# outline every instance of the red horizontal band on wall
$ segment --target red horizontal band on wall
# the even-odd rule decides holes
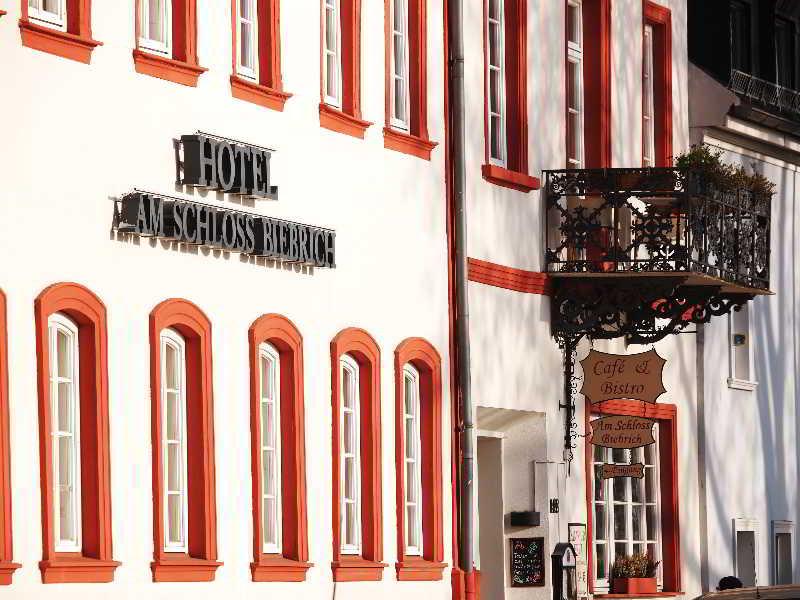
[[[520,292],[547,295],[551,293],[549,276],[545,273],[522,270],[472,258],[468,258],[468,279],[475,282]]]

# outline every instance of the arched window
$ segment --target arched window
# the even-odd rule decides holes
[[[395,352],[396,427],[395,431],[396,449],[398,548],[397,576],[399,580],[441,580],[444,567],[442,500],[442,432],[441,363],[438,353],[427,341],[419,338],[410,338],[401,343]]]
[[[254,558],[251,569],[253,581],[304,581],[308,567],[307,514],[306,500],[302,338],[295,325],[281,315],[262,315],[249,329],[251,380],[251,434],[252,456],[253,539]]]
[[[380,580],[386,565],[382,562],[381,458],[380,453],[380,353],[376,343],[365,331],[358,329],[346,329],[338,334],[331,343],[333,439],[333,486],[332,521],[334,525],[333,540],[333,576],[335,581],[349,581]]]
[[[43,583],[86,582],[111,582],[118,562],[112,560],[108,403],[106,314],[103,303],[86,288],[72,283],[49,286],[35,300],[38,373],[43,556],[40,566]]]
[[[220,564],[217,560],[213,412],[211,354],[211,324],[207,317],[194,305],[185,300],[171,299],[159,304],[150,315],[151,404],[153,446],[154,558],[151,567],[154,581],[212,581]]]

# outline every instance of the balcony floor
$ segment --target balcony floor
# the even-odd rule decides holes
[[[752,296],[765,295],[775,295],[772,290],[750,287],[729,282],[720,278],[700,273],[681,271],[649,271],[645,272],[627,271],[620,272],[549,272],[547,276],[557,279],[563,278],[576,279],[603,279],[607,281],[615,279],[628,280],[660,278],[675,278],[684,280],[682,285],[693,286],[712,286],[719,287],[721,292],[727,294],[743,294]]]

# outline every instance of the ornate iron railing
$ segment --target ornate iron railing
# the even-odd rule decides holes
[[[734,93],[751,101],[773,108],[794,113],[795,117],[800,115],[800,93],[796,91],[759,78],[747,73],[732,69],[729,89]]]
[[[711,188],[697,174],[674,168],[637,168],[546,171],[546,259],[548,271],[556,273],[693,273],[707,275],[739,286],[767,290],[769,285],[770,211],[771,197],[741,189],[734,192],[724,192]]]

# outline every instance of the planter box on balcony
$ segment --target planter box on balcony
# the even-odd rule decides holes
[[[612,592],[616,594],[626,594],[631,595],[652,594],[657,593],[657,586],[656,577],[650,578],[615,578],[612,582]]]

